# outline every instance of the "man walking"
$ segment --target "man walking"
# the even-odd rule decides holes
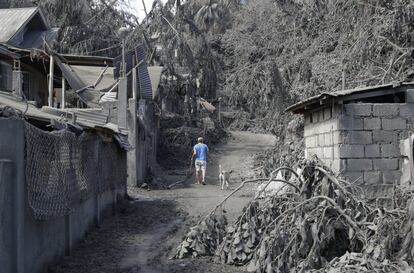
[[[209,150],[207,145],[203,143],[203,139],[204,138],[200,137],[196,140],[199,142],[195,145],[193,149],[192,156],[192,161],[195,155],[196,158],[195,163],[195,168],[196,174],[197,184],[201,184],[206,185],[205,180],[205,176],[207,164],[207,154]]]

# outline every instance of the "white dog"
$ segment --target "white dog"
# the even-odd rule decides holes
[[[219,164],[219,179],[221,190],[224,190],[224,185],[226,185],[226,189],[229,189],[230,178],[230,174],[233,172],[232,170],[228,171],[222,170],[221,164],[220,166]]]

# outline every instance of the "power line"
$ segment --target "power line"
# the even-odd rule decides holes
[[[100,52],[115,48],[120,47],[120,45],[118,44],[116,45],[115,45],[105,48],[93,51],[89,51],[85,53],[88,54]]]

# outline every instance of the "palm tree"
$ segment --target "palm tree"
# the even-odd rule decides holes
[[[225,17],[224,15],[227,13],[227,6],[220,0],[209,0],[199,8],[194,17],[196,23],[200,30],[208,31],[212,29],[223,30]]]

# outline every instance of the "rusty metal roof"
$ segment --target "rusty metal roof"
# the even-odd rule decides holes
[[[360,99],[385,95],[393,94],[397,92],[402,92],[401,87],[414,86],[414,82],[395,82],[397,83],[392,83],[374,86],[364,87],[354,88],[356,89],[343,90],[329,93],[325,92],[315,96],[309,98],[299,102],[287,108],[285,111],[290,112],[297,113],[301,113],[318,107],[325,102],[329,101],[330,103],[340,101],[355,100],[356,96]]]
[[[5,43],[9,42],[19,31],[25,27],[32,18],[38,14],[40,17],[45,29],[48,29],[49,27],[45,19],[40,10],[36,7],[32,7],[28,8],[18,8],[4,9],[0,9],[0,42]]]

